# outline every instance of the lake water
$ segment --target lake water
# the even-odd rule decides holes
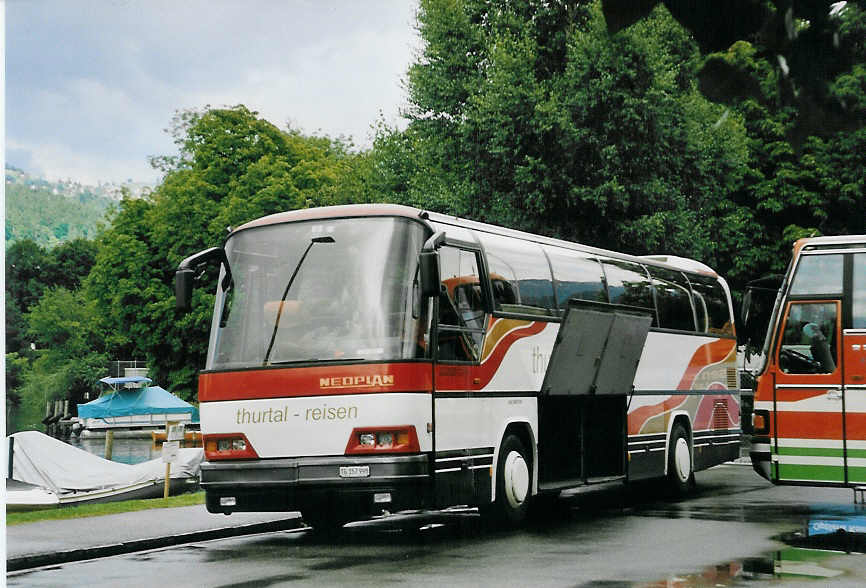
[[[154,449],[151,438],[114,438],[111,460],[119,463],[134,464],[161,457],[161,449]],[[77,438],[73,436],[67,442],[74,446],[101,457],[105,457],[105,438]]]

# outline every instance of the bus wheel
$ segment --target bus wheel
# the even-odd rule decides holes
[[[692,458],[688,435],[684,426],[680,423],[675,423],[671,432],[668,456],[667,478],[670,489],[677,495],[687,494],[694,486],[694,473],[692,467]]]
[[[496,498],[492,503],[481,509],[483,515],[495,522],[511,527],[519,526],[526,520],[531,496],[531,460],[527,451],[518,437],[509,434],[504,440],[500,449],[497,465],[496,484]]]

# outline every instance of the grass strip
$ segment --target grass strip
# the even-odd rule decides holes
[[[134,500],[66,506],[51,509],[22,512],[6,512],[6,526],[49,520],[60,520],[113,514],[160,508],[170,508],[204,504],[206,494],[202,491],[193,493],[188,493],[172,496],[166,499],[160,498]]]

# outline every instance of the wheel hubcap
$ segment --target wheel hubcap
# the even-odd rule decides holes
[[[684,438],[680,437],[677,441],[675,446],[674,463],[677,475],[680,481],[685,482],[689,479],[691,472],[690,454],[688,444]]]
[[[506,458],[504,466],[504,483],[506,497],[510,506],[517,508],[524,502],[529,491],[529,470],[526,462],[522,455],[515,451],[511,451]]]

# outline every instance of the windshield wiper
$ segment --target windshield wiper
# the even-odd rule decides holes
[[[295,360],[286,360],[269,362],[269,365],[281,365],[307,363],[328,363],[351,362],[356,362],[365,361],[365,358],[330,358],[326,359],[318,358],[307,358],[309,359]]]
[[[319,243],[335,243],[334,237],[329,236],[317,237],[312,238],[309,244],[301,257],[286,286],[279,303],[277,313],[273,330],[267,350],[262,363],[265,366],[269,364],[269,358],[274,345],[283,309],[283,304],[286,299],[292,284],[296,277],[306,257],[314,244]]]

